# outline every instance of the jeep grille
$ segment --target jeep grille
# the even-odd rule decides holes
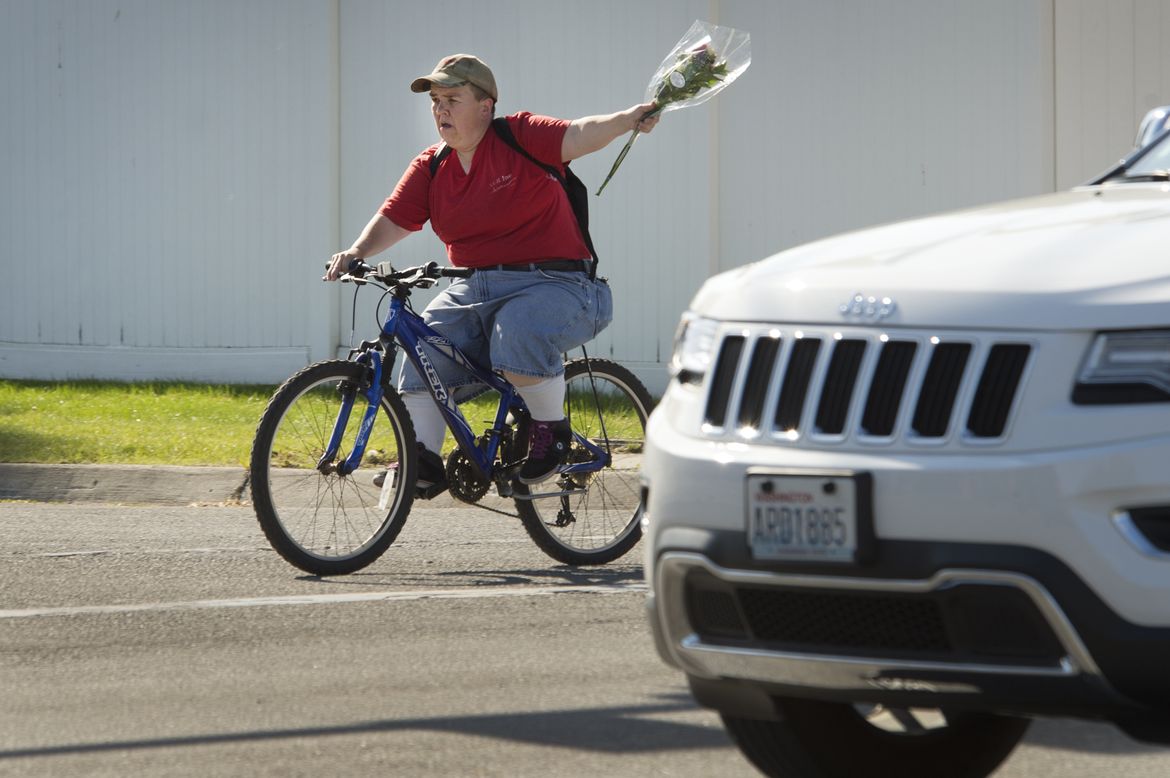
[[[781,440],[810,436],[830,443],[852,438],[877,439],[941,440],[956,435],[964,440],[994,440],[1004,437],[1032,349],[1029,344],[972,338],[967,340],[920,334],[876,337],[873,333],[793,333],[790,337],[766,326],[737,327],[722,338],[714,370],[708,383],[704,419],[708,435],[771,435]]]

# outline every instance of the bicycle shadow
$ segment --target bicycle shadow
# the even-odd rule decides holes
[[[622,589],[644,583],[643,569],[639,566],[583,568],[564,566],[502,570],[453,570],[422,574],[412,573],[385,573],[361,571],[342,577],[327,577],[311,575],[299,576],[298,580],[317,584],[337,586],[390,587],[417,585],[457,587],[461,588],[540,585],[545,586],[611,586]]]

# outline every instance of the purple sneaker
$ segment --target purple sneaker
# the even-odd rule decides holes
[[[533,484],[541,482],[551,477],[566,460],[569,452],[572,435],[568,420],[555,421],[532,421],[530,427],[529,454],[519,473],[519,481],[524,484]]]

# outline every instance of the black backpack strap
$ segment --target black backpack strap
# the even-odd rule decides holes
[[[439,147],[433,155],[429,163],[429,169],[431,177],[433,178],[439,166],[446,157],[451,153],[452,149],[444,141]]]
[[[557,168],[539,161],[525,150],[517,141],[505,117],[499,117],[492,120],[493,128],[497,135],[510,147],[555,177],[558,182],[565,186],[565,178]]]
[[[590,278],[595,278],[598,259],[588,228],[588,190],[570,168],[568,162],[564,163],[564,174],[555,166],[545,164],[531,155],[518,143],[505,117],[497,117],[492,122],[493,130],[508,146],[550,174],[560,183],[566,194],[571,207],[577,219],[582,237],[594,261],[590,271]]]

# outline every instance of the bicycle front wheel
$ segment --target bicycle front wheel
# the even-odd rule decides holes
[[[391,390],[385,391],[360,467],[350,474],[339,474],[337,465],[348,457],[368,406],[364,393],[370,386],[372,371],[366,366],[353,362],[336,360],[313,364],[287,380],[273,396],[261,418],[253,443],[250,471],[254,508],[260,524],[272,547],[291,564],[314,575],[334,575],[354,572],[374,562],[394,541],[405,522],[413,500],[417,461],[413,426],[399,396]],[[322,462],[345,401],[353,401],[337,455],[332,462]],[[395,461],[397,473],[386,476],[384,488],[374,485],[373,478]]]
[[[597,472],[551,479],[543,483],[530,485],[516,484],[518,513],[531,539],[550,557],[569,565],[595,565],[608,563],[627,553],[641,538],[642,501],[640,480],[646,423],[654,402],[646,389],[632,373],[613,361],[598,359],[580,359],[567,362],[565,371],[566,391],[565,414],[575,432],[609,453],[610,464]],[[570,449],[569,462],[589,461],[593,454],[575,441]],[[569,492],[562,496],[526,497],[559,492]]]

